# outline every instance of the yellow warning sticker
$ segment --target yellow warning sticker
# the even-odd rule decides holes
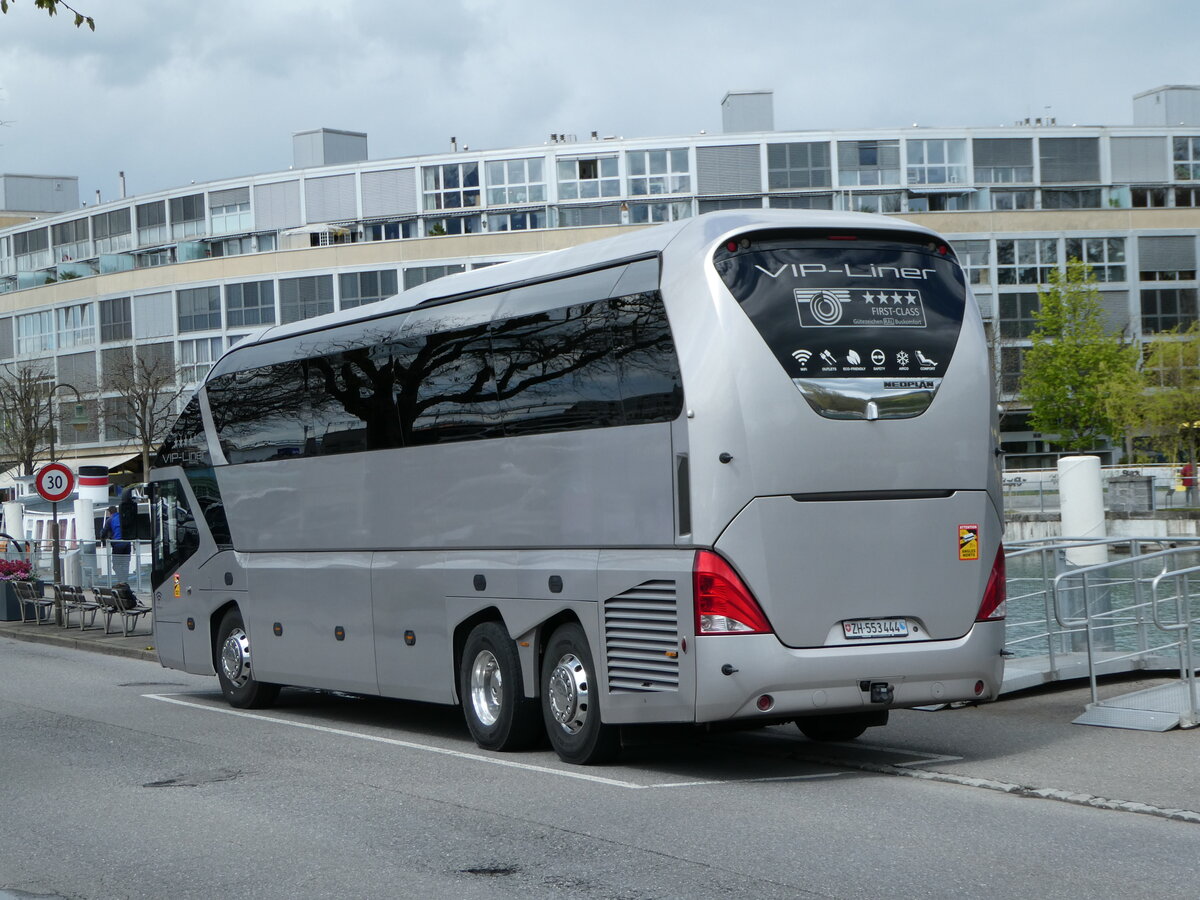
[[[963,560],[979,560],[979,526],[975,524],[959,524],[958,529],[958,559]]]

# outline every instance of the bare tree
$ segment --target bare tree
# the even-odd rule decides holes
[[[118,393],[119,397],[109,403],[106,419],[106,430],[109,435],[125,437],[140,447],[144,474],[150,470],[150,454],[166,435],[177,416],[177,402],[183,392],[173,360],[156,354],[133,353],[104,372],[103,391]]]
[[[48,443],[51,414],[50,393],[54,384],[54,376],[39,362],[29,363],[8,363],[0,366],[0,457],[21,464],[24,476],[33,474],[37,455]]]

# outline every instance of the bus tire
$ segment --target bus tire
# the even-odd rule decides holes
[[[618,727],[602,723],[599,699],[599,685],[585,632],[577,623],[562,625],[553,633],[546,647],[542,663],[540,696],[546,730],[553,748],[564,762],[583,765],[603,764],[614,758],[620,749],[620,735]]]
[[[223,694],[230,705],[236,708],[266,708],[274,703],[280,691],[280,685],[256,681],[252,675],[249,637],[239,610],[235,606],[225,614],[218,629],[216,647],[216,670]]]
[[[459,690],[465,720],[472,737],[481,749],[511,751],[529,749],[541,738],[541,724],[536,700],[525,698],[520,662],[516,647],[503,625],[497,622],[483,622],[471,631],[464,646],[460,665]]]
[[[882,716],[878,713],[859,713],[839,714],[805,717],[796,720],[796,724],[801,733],[810,740],[822,742],[838,742],[854,740],[863,734],[867,728],[886,724],[887,715],[885,711]]]

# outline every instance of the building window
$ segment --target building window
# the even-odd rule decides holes
[[[138,204],[135,209],[138,232],[138,244],[143,245],[160,243],[166,240],[168,235],[166,224],[166,206],[164,201],[155,201],[150,203]]]
[[[183,197],[171,198],[169,202],[170,210],[171,234],[173,239],[178,239],[200,235],[206,233],[205,222],[204,194],[197,194]]]
[[[49,238],[48,229],[41,228],[32,231],[20,232],[13,236],[13,248],[17,270],[26,272],[48,267],[52,264],[49,248]]]
[[[1177,207],[1200,207],[1200,188],[1175,188],[1173,192],[1174,194],[1174,205]]]
[[[1021,347],[1000,347],[1000,390],[1002,394],[1013,395],[1019,393],[1024,359],[1027,348]]]
[[[634,224],[641,224],[662,223],[681,220],[692,216],[692,205],[691,200],[684,201],[655,203],[645,202],[635,202],[629,204],[630,222]]]
[[[1048,283],[1050,272],[1057,268],[1057,239],[1019,239],[1017,240],[997,240],[997,280],[1000,285],[1031,284]]]
[[[594,199],[605,197],[615,197],[620,195],[620,186],[617,156],[565,159],[557,159],[558,194],[560,200]]]
[[[698,214],[714,211],[736,209],[759,209],[763,208],[762,198],[750,197],[748,198],[706,199],[698,200]]]
[[[487,201],[489,205],[504,205],[545,202],[546,196],[544,170],[544,160],[540,158],[491,161],[486,163],[487,190]]]
[[[1196,263],[1195,240],[1191,235],[1174,235],[1172,236],[1147,236],[1138,238],[1139,274],[1141,281],[1182,281],[1195,279],[1197,268]]]
[[[465,265],[452,265],[430,266],[406,268],[403,273],[404,290],[409,290],[425,283],[453,274],[457,274],[466,271]]]
[[[850,196],[850,208],[855,211],[871,213],[900,213],[903,198],[900,192],[884,192],[882,193],[855,193]]]
[[[302,320],[334,311],[333,284],[332,274],[294,278],[281,279],[279,285],[281,320],[283,324]]]
[[[397,278],[395,270],[371,271],[339,274],[340,308],[345,309],[376,302],[397,293]]]
[[[982,184],[1033,183],[1033,163],[1032,140],[1028,138],[999,138],[995,139],[974,139],[973,144],[975,181]]]
[[[935,192],[926,194],[909,192],[907,202],[907,211],[912,212],[931,212],[964,211],[972,209],[972,195],[968,193]]]
[[[175,261],[175,248],[171,247],[155,251],[144,253],[135,254],[135,268],[149,268],[173,264]]]
[[[131,249],[133,245],[131,230],[131,209],[126,208],[92,216],[92,229],[96,254],[114,253]]]
[[[1125,256],[1125,240],[1121,238],[1066,238],[1065,251],[1068,260],[1077,259],[1090,266],[1097,281],[1104,282],[1117,282],[1126,280]]]
[[[992,208],[996,210],[1023,210],[1035,208],[1035,192],[1031,190],[1022,190],[1012,191],[991,189]]]
[[[204,287],[177,291],[178,319],[178,331],[184,333],[208,330],[217,330],[221,328],[221,307],[219,286]]]
[[[558,227],[587,227],[620,224],[621,218],[619,204],[609,204],[596,206],[562,207],[558,208]]]
[[[259,281],[225,285],[227,328],[268,325],[275,323],[274,289],[272,281]]]
[[[838,141],[839,184],[849,186],[900,184],[899,140],[884,141]]]
[[[365,240],[370,241],[396,240],[417,237],[417,221],[411,220],[380,222],[365,226]]]
[[[1077,138],[1052,138],[1042,137],[1039,141],[1040,175],[1042,184],[1053,184],[1087,182],[1098,183],[1100,176],[1099,151],[1099,139],[1095,137]]]
[[[1141,327],[1144,334],[1170,331],[1175,329],[1184,330],[1197,320],[1197,290],[1193,288],[1147,289],[1141,291]]]
[[[54,251],[54,261],[59,262],[69,262],[76,259],[86,258],[92,255],[90,242],[89,219],[84,218],[55,225],[51,228]]]
[[[208,244],[209,255],[213,257],[221,257],[242,255],[255,252],[255,239],[251,237],[243,237],[211,241]]]
[[[1042,189],[1042,209],[1093,209],[1101,207],[1101,190],[1097,189]]]
[[[252,229],[252,219],[248,186],[229,190],[215,191],[209,195],[209,207],[212,233],[219,234]]]
[[[690,179],[687,149],[681,148],[666,150],[627,151],[626,156],[629,179],[629,193],[634,196],[685,193],[690,191]]]
[[[424,191],[424,210],[433,210],[467,208],[480,206],[479,166],[477,162],[469,162],[423,167]]]
[[[481,233],[482,227],[482,220],[480,215],[469,215],[465,216],[449,216],[437,218],[428,218],[424,220],[425,230],[425,235],[430,237]]]
[[[768,184],[769,190],[786,190],[803,188],[831,187],[830,145],[826,142],[805,142],[772,144],[767,144]]]
[[[223,352],[223,339],[218,337],[179,341],[179,368],[181,381],[187,385],[200,382]]]
[[[519,230],[544,229],[547,225],[546,210],[533,210],[519,213],[489,213],[488,218],[488,230],[495,232]]]
[[[773,208],[806,209],[820,209],[831,210],[833,206],[833,198],[831,194],[826,194],[812,193],[814,194],[790,195],[773,195],[768,198],[769,206]]]
[[[1167,188],[1148,186],[1144,187],[1130,186],[1130,198],[1131,206],[1135,208],[1161,208],[1167,206],[1168,192]]]
[[[62,444],[69,445],[92,443],[99,441],[99,433],[97,409],[97,401],[89,399],[82,399],[83,412],[88,420],[88,425],[79,430],[68,423],[74,414],[76,403],[73,399],[63,400],[61,394],[56,406],[57,427],[56,433]]]
[[[1174,137],[1173,144],[1174,176],[1176,180],[1185,181],[1200,180],[1200,137]]]
[[[969,283],[973,285],[990,285],[990,243],[986,240],[969,240],[967,241],[953,241],[952,245],[965,272]]]
[[[15,317],[16,331],[16,352],[21,355],[53,351],[55,347],[55,325],[52,310],[45,310]]]
[[[1034,314],[1040,307],[1039,295],[1035,293],[1000,293],[998,300],[998,314],[999,333],[1001,338],[1027,338],[1033,333],[1035,326]]]
[[[95,340],[95,328],[92,303],[86,303],[59,308],[55,310],[58,334],[58,348],[63,349],[83,345],[93,344]]]
[[[907,177],[909,185],[964,183],[968,181],[966,158],[966,139],[928,139],[924,140],[910,140],[906,141],[907,161]]]
[[[99,301],[100,335],[100,343],[109,343],[132,339],[132,328],[131,305],[129,296]]]

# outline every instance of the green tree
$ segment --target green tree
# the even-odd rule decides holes
[[[1197,443],[1200,439],[1200,324],[1194,322],[1184,333],[1177,330],[1159,335],[1145,345],[1141,379],[1136,389],[1114,396],[1113,403],[1118,415],[1129,428],[1147,437],[1151,446],[1173,460],[1183,457],[1195,461]]]
[[[74,23],[77,28],[86,24],[92,32],[96,31],[94,19],[79,12],[62,0],[33,0],[34,6],[39,9],[45,10],[50,17],[56,16],[60,9],[66,10],[74,16]],[[11,5],[16,0],[0,0],[0,13],[7,14]]]
[[[1090,269],[1076,258],[1068,262],[1066,272],[1052,271],[1049,285],[1039,289],[1040,309],[1034,313],[1035,329],[1031,336],[1032,346],[1025,354],[1020,393],[1031,408],[1030,423],[1035,430],[1058,435],[1058,443],[1070,451],[1090,450],[1100,438],[1121,434],[1124,425],[1110,400],[1139,382],[1136,348],[1123,343],[1120,336],[1105,332],[1099,292]]]

